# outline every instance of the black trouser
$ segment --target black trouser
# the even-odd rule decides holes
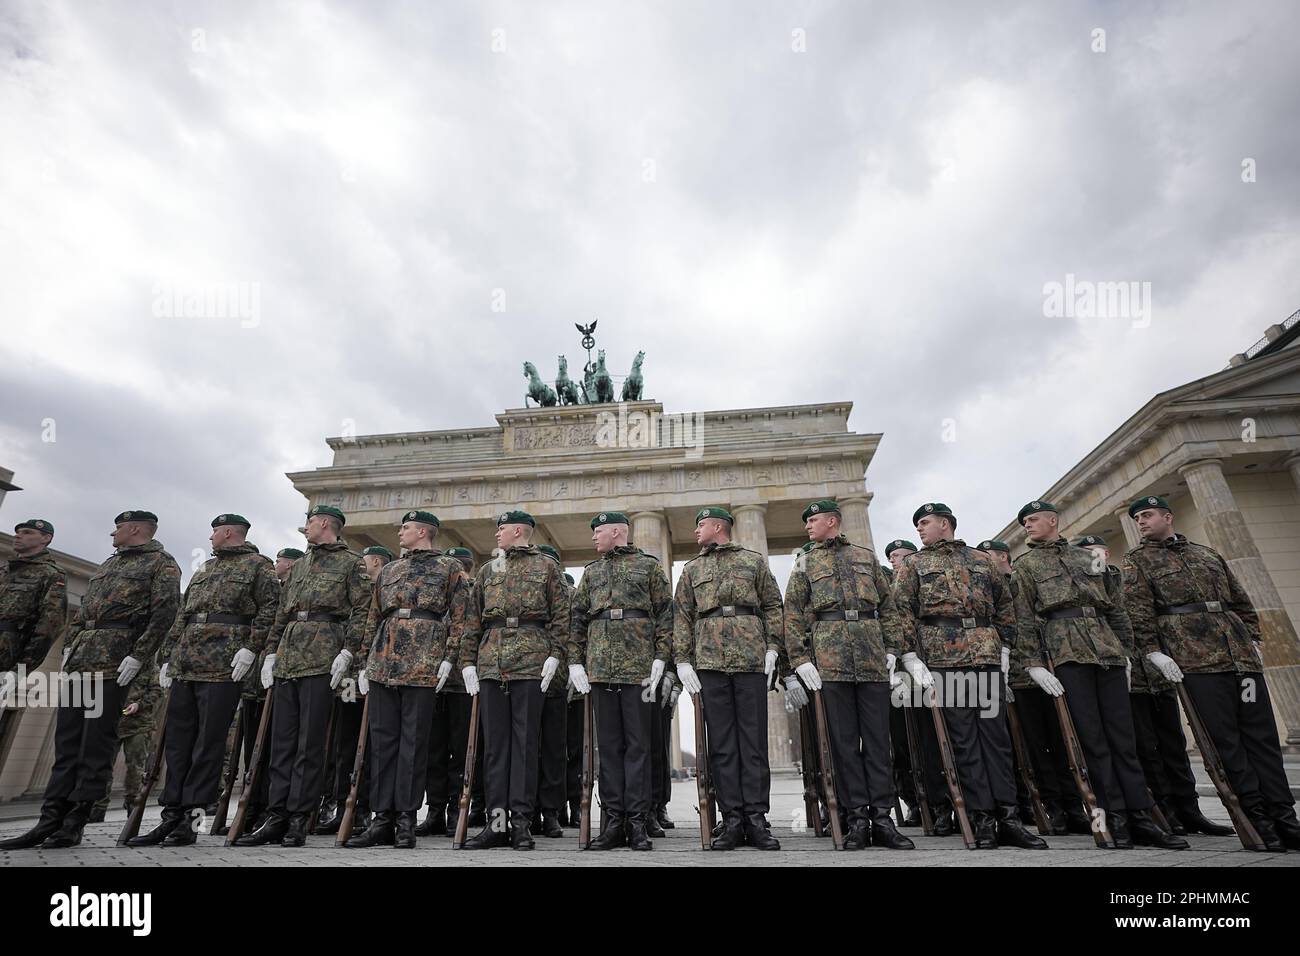
[[[333,699],[329,674],[323,674],[291,679],[276,679],[272,719],[272,739],[268,803],[271,808],[291,813],[309,814],[318,804],[323,787],[325,739],[329,714]]]
[[[673,708],[663,706],[661,701],[656,701],[653,705],[653,719],[651,725],[651,810],[663,809],[671,799],[672,743],[671,737],[672,729]]]
[[[854,811],[867,807],[891,808],[895,799],[889,748],[890,687],[887,682],[868,682],[825,681],[821,691],[825,705],[828,733],[832,746],[837,796],[846,810]]]
[[[1063,663],[1055,666],[1055,674],[1065,690],[1064,697],[1084,754],[1090,781],[1099,805],[1110,811],[1148,810],[1151,804],[1138,756],[1125,670],[1123,666],[1103,667],[1091,664]]]
[[[543,698],[539,679],[507,681],[484,679],[480,685],[480,704],[485,750],[484,770],[486,807],[489,825],[495,826],[506,821],[501,814],[519,814],[531,820],[538,769],[540,733]]]
[[[240,696],[243,683],[232,681],[204,682],[175,679],[171,684],[165,727],[165,756],[168,770],[160,801],[164,807],[200,807],[215,801],[219,794],[224,753],[227,737]]]
[[[1139,757],[1147,783],[1158,801],[1169,801],[1175,806],[1197,806],[1198,800],[1195,779],[1188,756],[1176,691],[1170,690],[1156,693],[1139,692],[1129,694]]]
[[[1063,807],[1078,799],[1053,698],[1040,688],[1034,687],[1014,690],[1016,707],[1040,796],[1044,804],[1052,803]]]
[[[566,729],[566,718],[567,706],[564,696],[544,695],[541,719],[539,769],[535,797],[535,808],[558,811],[565,799],[565,777],[567,744]]]
[[[436,692],[434,687],[403,686],[371,682],[369,689],[370,702],[368,750],[374,754],[370,777],[370,809],[376,812],[416,812],[422,804],[427,779],[428,743]]]
[[[581,783],[583,752],[584,696],[576,696],[566,704],[566,751],[565,790],[568,801],[574,809],[579,806],[581,799]]]
[[[647,814],[651,808],[651,775],[652,767],[650,750],[654,703],[641,699],[643,688],[638,684],[593,683],[593,704],[599,753],[599,789],[602,814]]]
[[[44,795],[46,800],[65,800],[77,802],[96,801],[103,797],[111,777],[118,742],[117,727],[127,689],[118,685],[114,673],[89,674],[68,677],[58,676],[61,697],[56,720],[54,762]],[[102,708],[96,717],[90,715],[95,708]],[[92,706],[88,706],[92,692],[96,696]],[[73,700],[81,706],[72,706]]]
[[[435,699],[429,737],[427,772],[425,785],[430,813],[459,801],[463,785],[472,699],[468,694],[443,691]],[[482,746],[476,746],[476,764],[471,797],[481,801],[482,789]]]
[[[708,741],[710,771],[722,813],[769,813],[770,773],[767,750],[767,707],[766,676],[761,673],[731,673],[703,669],[697,673],[701,683]]]
[[[332,796],[339,803],[344,803],[349,797],[352,781],[351,776],[355,767],[356,754],[360,741],[360,733],[366,698],[360,697],[352,701],[337,698],[332,747],[334,751]],[[363,813],[370,811],[371,771],[373,766],[371,748],[367,746],[360,777],[357,784],[356,810]]]
[[[1017,805],[1011,743],[1003,711],[1001,671],[997,664],[975,668],[932,668],[948,736],[951,743],[959,782],[969,811],[991,811],[996,807]],[[967,694],[966,699],[944,698],[958,685],[977,692]],[[981,707],[980,694],[986,695],[986,708]]]
[[[242,748],[244,757],[244,766],[246,774],[251,768],[257,733],[266,699],[253,699],[243,698],[240,702],[245,730],[243,734]],[[268,734],[263,746],[262,765],[258,772],[249,801],[250,808],[255,811],[264,809],[268,806],[269,792],[269,763],[272,734],[268,725]]]
[[[1267,685],[1261,672],[1240,675],[1229,673],[1185,674],[1184,684],[1198,713],[1218,752],[1229,781],[1246,813],[1294,821],[1294,802],[1283,766],[1277,730]]]
[[[895,784],[898,795],[910,808],[919,805],[912,770],[911,756],[907,738],[906,715],[902,706],[890,705],[889,728],[890,745],[892,749]],[[918,747],[922,744],[918,740]]]

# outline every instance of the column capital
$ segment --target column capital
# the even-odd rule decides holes
[[[1191,472],[1197,471],[1206,468],[1210,468],[1221,473],[1223,461],[1220,458],[1211,457],[1199,459],[1185,464],[1177,469],[1179,475],[1184,476]]]
[[[634,522],[640,519],[656,519],[660,521],[666,521],[666,514],[662,511],[653,511],[644,510],[633,512],[627,514],[629,521]]]
[[[869,506],[874,497],[874,493],[869,491],[859,494],[854,494],[840,497],[836,499],[840,505],[860,503]]]
[[[1296,451],[1283,461],[1283,467],[1290,469],[1300,466],[1300,451]]]
[[[757,503],[748,503],[734,506],[730,509],[733,515],[737,515],[753,511],[765,515],[767,508],[767,504]]]

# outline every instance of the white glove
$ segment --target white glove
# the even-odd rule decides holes
[[[911,706],[911,690],[909,685],[899,675],[897,683],[891,686],[891,705],[895,707],[900,707]]]
[[[165,690],[169,688],[172,682],[172,679],[169,672],[169,663],[163,663],[159,669],[158,682],[160,687]]]
[[[1044,667],[1030,667],[1027,671],[1029,677],[1046,693],[1054,697],[1061,697],[1064,692],[1063,687],[1057,678]]]
[[[246,648],[239,648],[231,662],[232,671],[231,681],[238,682],[243,680],[255,662],[255,656],[252,651]]]
[[[1184,674],[1173,659],[1161,652],[1157,651],[1147,655],[1147,659],[1154,665],[1167,680],[1177,683],[1182,682]]]
[[[352,660],[353,655],[346,649],[341,649],[331,665],[330,673],[331,677],[330,684],[331,689],[336,688],[346,673]]]
[[[1127,687],[1131,692],[1131,683],[1132,663],[1131,659],[1126,659],[1125,663],[1126,673],[1126,683]]]
[[[814,664],[810,662],[806,662],[796,667],[796,673],[801,677],[808,688],[814,691],[820,690],[822,686],[822,679]]]
[[[260,678],[262,686],[265,690],[271,688],[274,679],[272,674],[277,655],[275,654],[270,654],[265,657],[261,672]]]
[[[896,672],[897,657],[891,653],[886,653],[886,666],[889,685],[892,689],[902,683],[902,678]]]
[[[678,663],[677,670],[678,677],[682,684],[684,691],[689,695],[693,695],[699,693],[701,689],[701,684],[693,666],[687,663]]]
[[[663,660],[655,659],[652,663],[650,675],[648,683],[650,690],[649,702],[654,702],[659,688],[660,681],[663,675],[665,664]]]
[[[765,655],[764,666],[764,672],[765,676],[770,678],[776,667],[778,656],[777,652],[773,650],[768,650]]]
[[[663,674],[661,685],[659,689],[660,693],[660,699],[664,708],[671,708],[675,703],[677,698],[672,694],[678,683],[674,674],[670,672]]]
[[[559,666],[559,659],[549,655],[544,662],[542,667],[540,688],[542,692],[546,691],[554,676]]]
[[[369,681],[366,671],[363,667],[358,673],[356,684],[357,692],[363,696],[368,694],[369,686]]]
[[[117,682],[119,686],[128,686],[141,669],[142,663],[140,660],[128,655],[124,657],[119,666],[118,671]]]
[[[924,662],[912,651],[903,655],[902,661],[904,668],[916,684],[924,688],[932,687],[934,683],[934,678]]]
[[[1010,665],[1010,657],[1011,653],[1010,648],[1006,646],[1002,646],[1001,651],[1001,671],[1004,678],[1008,677]]]
[[[479,681],[476,666],[471,665],[462,669],[462,677],[467,693],[471,696],[479,694]]]
[[[786,691],[786,706],[787,712],[792,712],[807,705],[808,701],[807,693],[795,674],[788,674],[784,680]]]
[[[568,669],[569,671],[569,680],[577,692],[584,695],[590,693],[591,687],[588,676],[583,665],[579,664],[571,664]]]
[[[452,670],[452,663],[448,660],[443,660],[440,664],[437,673],[438,680],[435,689],[435,693],[440,692],[443,688]]]

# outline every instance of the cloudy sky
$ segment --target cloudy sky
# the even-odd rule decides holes
[[[60,549],[101,561],[115,512],[148,507],[163,516],[160,537],[187,570],[215,512],[244,512],[263,551],[295,543],[303,502],[283,473],[329,463],[325,440],[353,421],[359,434],[483,425],[522,399],[521,360],[532,358],[550,378],[558,352],[581,364],[573,322],[600,319],[599,338],[618,374],[644,348],[647,393],[672,412],[852,399],[854,430],[885,435],[869,474],[877,541],[908,533],[910,512],[925,499],[950,502],[970,539],[992,534],[1156,392],[1217,370],[1300,305],[1300,128],[1294,115],[1300,9],[1294,3],[952,4],[778,3],[530,4],[301,3],[41,4],[17,1],[0,10],[0,315],[0,462],[25,490],[5,500],[5,525],[35,514],[56,522]],[[1045,316],[1044,283],[1080,281],[1151,283],[1150,314]],[[249,297],[243,318],[169,313],[170,295],[231,284]]]

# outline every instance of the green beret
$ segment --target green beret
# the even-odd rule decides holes
[[[114,520],[115,525],[127,522],[136,521],[151,522],[157,525],[158,521],[157,515],[149,511],[139,510],[125,511],[116,516]]]
[[[572,586],[575,585],[575,580],[573,576],[569,573],[565,572],[563,576],[567,583]]]
[[[976,547],[982,552],[997,551],[1003,552],[1009,554],[1010,550],[1009,546],[1000,540],[992,539],[981,541]]]
[[[730,524],[734,524],[734,519],[730,512],[723,508],[718,506],[708,506],[700,510],[696,516],[696,524],[706,518],[715,518],[724,520]]]
[[[326,515],[334,517],[342,524],[346,524],[346,516],[341,510],[333,506],[327,505],[317,505],[309,510],[307,514],[308,519],[318,515]]]
[[[506,524],[526,524],[535,528],[536,522],[532,515],[523,511],[509,511],[499,515],[496,520],[497,527]]]
[[[840,511],[838,503],[833,499],[820,499],[809,504],[802,514],[802,520],[806,522],[811,515],[815,514],[828,512],[839,513]]]
[[[247,519],[240,515],[232,513],[228,513],[219,515],[211,521],[211,526],[215,528],[226,525],[242,525],[246,530],[251,528],[251,524]]]
[[[905,549],[915,552],[919,550],[916,545],[907,540],[901,539],[897,539],[887,544],[884,550],[885,556],[888,559],[894,550]]]
[[[402,522],[413,522],[424,523],[436,528],[440,528],[440,522],[438,518],[430,512],[424,511],[409,511],[402,516]]]
[[[15,534],[19,529],[27,528],[52,535],[54,532],[54,526],[49,522],[43,519],[30,519],[16,524],[14,528]]]
[[[629,525],[628,517],[624,513],[610,511],[612,512],[602,512],[591,519],[590,526],[593,530],[599,526],[609,524],[618,524]]]
[[[1084,547],[1093,546],[1107,546],[1104,538],[1098,535],[1083,535],[1073,542],[1074,546]]]
[[[561,563],[560,553],[552,546],[547,544],[542,544],[537,546],[539,551],[555,561],[557,564]]]
[[[394,557],[391,551],[383,546],[374,545],[366,547],[361,553],[364,556],[376,555],[385,558],[386,561],[391,561]]]
[[[285,558],[295,560],[302,558],[305,553],[301,550],[296,548],[286,547],[277,552],[276,558]]]
[[[928,515],[948,517],[956,529],[956,517],[947,505],[939,502],[932,502],[921,505],[915,512],[912,517],[912,521],[914,526],[918,523],[921,518]]]
[[[1025,517],[1031,514],[1042,512],[1047,512],[1058,513],[1057,508],[1051,502],[1039,500],[1034,500],[1024,505],[1018,512],[1018,521],[1023,527]]]
[[[1171,511],[1172,510],[1165,498],[1158,496],[1146,496],[1136,500],[1129,506],[1128,513],[1131,518],[1135,518],[1138,512],[1151,508],[1158,508]]]
[[[445,554],[472,564],[474,560],[473,552],[466,548],[457,546],[448,549]]]

